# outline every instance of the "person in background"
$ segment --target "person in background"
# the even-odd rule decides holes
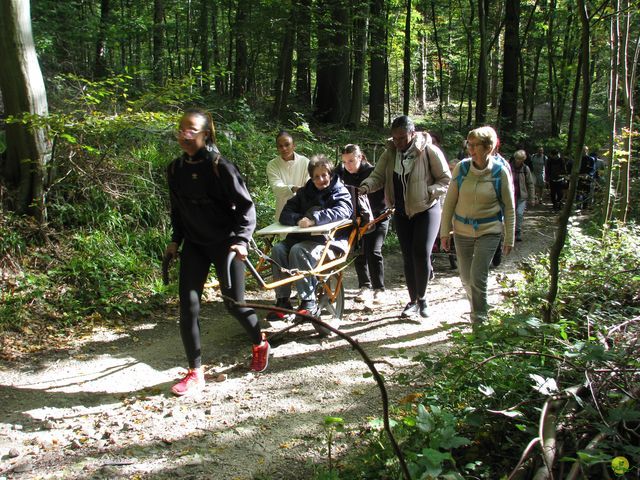
[[[533,177],[529,168],[525,163],[527,156],[525,150],[519,150],[514,153],[513,162],[511,166],[514,189],[516,209],[515,241],[522,241],[522,228],[524,215],[527,205],[527,200],[535,198],[534,182]]]
[[[514,244],[514,214],[515,210],[513,186],[509,169],[505,164],[494,159],[493,154],[497,141],[497,135],[493,127],[485,126],[470,131],[467,138],[467,145],[471,158],[460,162],[453,171],[453,179],[445,199],[440,230],[441,246],[445,251],[449,251],[451,244],[451,234],[455,237],[459,274],[471,307],[471,318],[474,328],[486,319],[488,310],[487,293],[488,275],[491,261],[504,231],[504,239],[503,254],[509,254]]]
[[[169,165],[168,172],[171,212],[172,238],[165,251],[165,257],[176,258],[181,245],[179,281],[180,315],[180,332],[188,362],[188,373],[170,390],[176,395],[181,396],[200,391],[205,383],[202,362],[199,313],[202,294],[211,264],[215,267],[216,274],[220,282],[222,294],[240,303],[244,301],[245,278],[243,261],[247,255],[247,247],[256,225],[255,207],[240,173],[233,164],[221,156],[214,142],[214,129],[211,117],[207,112],[195,109],[184,112],[176,135],[183,154]],[[239,307],[225,301],[226,308],[246,330],[253,344],[251,370],[261,372],[267,368],[270,346],[260,328],[258,318],[253,309]],[[233,251],[237,257],[232,261],[228,279],[226,265],[227,257]]]
[[[389,220],[388,218],[375,224],[372,231],[367,232],[362,239],[361,253],[357,256],[354,262],[358,279],[359,291],[355,299],[360,302],[367,302],[372,299],[374,303],[380,303],[385,290],[384,277],[384,261],[382,253],[382,247],[389,228]],[[364,179],[368,177],[374,169],[358,145],[348,144],[342,150],[342,163],[336,170],[336,174],[347,186],[359,187]],[[374,218],[378,217],[386,208],[383,190],[367,194]]]
[[[566,181],[564,177],[567,173],[565,165],[560,153],[557,149],[553,149],[550,153],[545,170],[545,180],[549,187],[552,204],[555,212],[559,211],[562,205],[562,201],[565,181]]]
[[[542,202],[545,183],[545,168],[548,158],[545,154],[543,146],[539,146],[536,153],[531,156],[531,172],[533,175],[535,191],[535,194],[531,196],[532,205],[541,204]]]
[[[451,175],[444,153],[433,144],[430,135],[425,132],[416,132],[413,121],[408,116],[401,116],[392,121],[390,138],[373,171],[361,184],[360,192],[369,194],[384,189],[386,204],[395,209],[394,222],[403,258],[404,272],[410,300],[403,309],[401,317],[417,316],[428,317],[428,304],[426,296],[427,286],[433,272],[430,256],[440,226],[441,208],[439,197],[445,194],[451,180]]]
[[[353,211],[351,195],[340,179],[333,172],[333,165],[324,155],[318,155],[311,158],[308,169],[310,179],[285,205],[279,218],[280,224],[305,228],[317,225],[323,225],[351,218]],[[286,275],[280,268],[308,271],[316,265],[325,247],[326,241],[324,235],[312,235],[304,233],[289,233],[285,239],[274,246],[271,255],[275,262],[272,269],[274,280],[282,280]],[[295,282],[299,300],[298,312],[316,316],[319,310],[315,295],[317,281],[316,277],[305,277]],[[291,291],[291,284],[287,283],[276,288],[276,307],[293,309],[290,299]],[[348,248],[348,229],[342,229],[331,242],[331,248],[343,254]]]
[[[281,211],[285,204],[295,193],[300,188],[309,180],[308,169],[309,159],[295,152],[296,145],[293,138],[290,133],[283,130],[276,135],[276,145],[279,156],[271,160],[267,165],[267,179],[276,199],[275,214],[275,221],[279,219]]]

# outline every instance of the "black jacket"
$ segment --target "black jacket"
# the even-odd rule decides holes
[[[211,245],[220,244],[226,246],[234,244],[247,244],[251,238],[256,226],[256,211],[244,181],[234,164],[223,158],[215,148],[211,152],[204,148],[191,158],[185,154],[171,162],[167,171],[171,205],[172,241],[180,243],[185,239],[200,245]]]
[[[301,218],[306,217],[314,220],[317,225],[323,225],[337,221],[351,218],[353,211],[350,193],[339,178],[334,174],[329,186],[321,191],[316,188],[312,180],[308,180],[304,187],[298,190],[294,196],[286,202],[279,219],[281,224],[295,226]],[[346,239],[349,229],[345,228],[338,233],[336,240],[332,245],[346,252]],[[290,234],[290,236],[300,241],[311,238],[307,234]]]
[[[343,165],[339,165],[336,169],[336,175],[341,178],[345,185],[359,187],[363,180],[367,178],[374,169],[374,166],[368,163],[362,162],[357,172],[354,175],[346,170]],[[386,207],[384,199],[384,190],[382,189],[375,192],[367,194],[373,215],[375,217],[379,216]]]

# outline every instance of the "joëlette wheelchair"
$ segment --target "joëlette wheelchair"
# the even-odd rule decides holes
[[[392,214],[394,210],[388,209],[367,223],[361,225],[362,218],[358,216],[354,218],[338,221],[333,223],[305,228],[294,226],[286,226],[279,223],[274,223],[255,232],[253,235],[266,238],[266,246],[262,251],[252,238],[249,251],[258,254],[258,260],[255,266],[248,258],[245,262],[250,274],[254,277],[260,287],[269,290],[294,282],[302,278],[312,276],[316,278],[317,284],[315,294],[318,307],[320,320],[335,328],[339,327],[345,307],[343,276],[345,270],[352,262],[355,257],[358,243],[367,232],[376,224],[386,219]],[[311,270],[280,269],[288,276],[279,280],[268,281],[264,278],[269,276],[275,261],[267,255],[276,238],[290,233],[302,233],[323,236],[325,240],[324,247],[319,260]],[[348,245],[345,252],[338,254],[330,248],[331,242],[342,229],[349,229],[348,238]],[[330,331],[318,325],[312,325],[320,335],[330,335]]]

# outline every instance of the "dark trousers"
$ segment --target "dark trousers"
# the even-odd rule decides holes
[[[563,195],[563,180],[558,180],[556,181],[550,181],[549,184],[550,190],[550,194],[552,202],[554,209],[559,209],[560,207]]]
[[[230,268],[231,288],[226,288],[226,260],[229,250],[227,245],[200,246],[185,240],[180,259],[179,289],[180,305],[180,332],[190,368],[199,368],[201,364],[201,347],[199,314],[201,298],[210,267],[213,262],[222,294],[239,302],[243,302],[245,285],[244,264],[237,259],[233,260]],[[235,307],[229,302],[225,301],[225,307],[241,324],[246,330],[254,345],[259,345],[261,341],[261,334],[258,317],[253,309]]]
[[[403,258],[404,270],[409,295],[412,302],[425,298],[427,285],[432,272],[431,253],[440,225],[441,217],[441,206],[439,201],[433,207],[410,218],[403,215],[394,215],[394,222]]]
[[[359,287],[367,287],[375,289],[384,289],[384,262],[382,254],[382,248],[389,226],[389,220],[387,219],[375,225],[375,230],[365,235],[362,239],[361,252],[354,261]]]

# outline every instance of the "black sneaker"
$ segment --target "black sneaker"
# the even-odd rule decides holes
[[[267,314],[266,319],[268,321],[279,321],[286,320],[288,316],[287,314],[279,311],[271,311]],[[275,305],[276,307],[288,309],[293,311],[293,307],[289,299],[290,298],[278,298]]]
[[[402,318],[408,318],[413,316],[417,314],[419,310],[416,302],[409,302],[404,308],[400,316]]]
[[[429,316],[428,309],[428,303],[426,299],[419,299],[417,302],[417,308],[419,313],[422,318],[426,318]]]

